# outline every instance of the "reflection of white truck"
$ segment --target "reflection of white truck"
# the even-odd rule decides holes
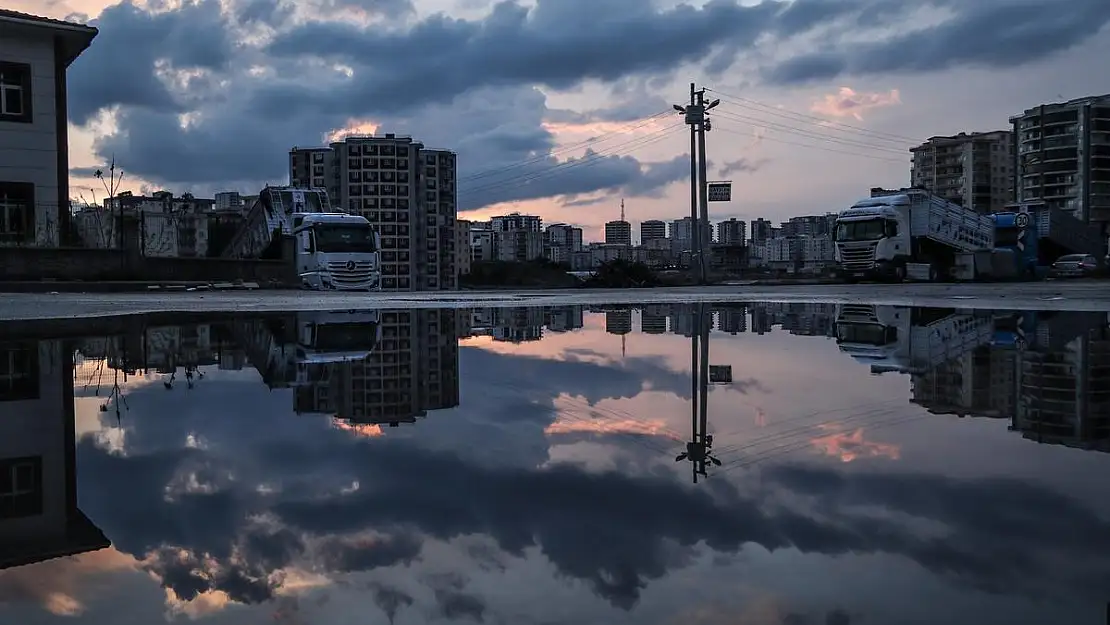
[[[301,312],[263,319],[245,320],[232,322],[232,330],[237,342],[244,346],[251,362],[271,388],[282,388],[310,383],[323,364],[362,361],[369,357],[377,347],[381,339],[380,313],[374,309],[361,311]]]
[[[838,215],[834,232],[836,262],[839,274],[848,281],[882,278],[900,281],[907,278],[937,280],[952,278],[969,280],[992,273],[992,250],[994,246],[994,221],[988,216],[950,202],[921,189],[888,190],[872,189],[870,198],[858,202]]]
[[[907,373],[921,373],[991,342],[994,332],[994,323],[992,314],[958,310],[846,304],[838,306],[836,321],[837,343],[841,351],[861,362],[869,365],[873,373],[892,371]]]
[[[311,289],[380,290],[380,269],[379,236],[370,223],[364,217],[333,212],[326,190],[289,187],[268,187],[263,189],[247,213],[243,224],[223,252],[223,258],[282,258],[282,241],[289,237],[295,238],[294,254],[297,271],[303,286]]]

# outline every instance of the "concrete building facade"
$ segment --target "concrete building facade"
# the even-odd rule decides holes
[[[632,228],[629,222],[622,219],[613,221],[607,222],[604,229],[605,243],[617,245],[631,245],[632,241]]]
[[[1110,224],[1110,94],[1033,107],[1011,118],[1016,147],[1012,163],[1019,181],[1015,189],[1015,200],[1019,202],[1044,202],[1048,207],[1065,210],[1085,221]]]
[[[928,141],[911,149],[912,159],[910,185],[921,187],[948,200],[984,213],[996,212],[1004,209],[1013,199],[1014,172],[1013,155],[1013,134],[1008,131],[961,133],[956,135],[931,137]]]
[[[513,213],[509,215],[493,217],[489,222],[493,233],[493,251],[495,260],[506,262],[525,262],[542,258],[544,253],[544,234],[542,230],[542,219],[536,216]]]
[[[717,225],[717,242],[724,245],[745,245],[747,240],[747,225],[745,221],[732,218],[731,219],[719,222]]]
[[[365,217],[378,229],[382,240],[382,288],[387,291],[454,290],[458,287],[455,248],[455,222],[457,218],[457,161],[455,153],[445,150],[432,150],[408,136],[385,134],[381,136],[350,137],[324,148],[293,148],[290,152],[290,185],[326,188],[333,205],[343,211]]]
[[[66,72],[69,66],[91,43],[97,33],[97,28],[0,9],[0,245],[58,246],[69,229],[70,202],[69,185],[67,92]]]
[[[647,245],[650,241],[663,239],[667,239],[667,227],[665,222],[660,220],[649,220],[641,222],[640,230],[640,245]]]

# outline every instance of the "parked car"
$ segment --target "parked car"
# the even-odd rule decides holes
[[[1093,254],[1069,254],[1060,257],[1050,266],[1049,277],[1058,278],[1081,277],[1091,277],[1101,273],[1102,267],[1099,261]]]

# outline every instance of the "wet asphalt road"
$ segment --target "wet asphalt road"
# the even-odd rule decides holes
[[[475,291],[414,293],[321,293],[298,291],[219,291],[82,294],[78,293],[0,294],[0,320],[56,319],[155,312],[263,312],[301,310],[334,310],[372,308],[398,308],[630,304],[755,301],[862,303],[969,308],[1039,310],[1081,310],[1110,312],[1110,281],[1035,282],[1031,283],[961,284],[759,286],[745,285],[655,289],[603,290]]]

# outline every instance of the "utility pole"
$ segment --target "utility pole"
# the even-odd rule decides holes
[[[686,124],[690,126],[691,166],[691,215],[692,225],[691,240],[694,256],[698,264],[699,282],[705,285],[708,281],[708,262],[707,255],[710,243],[710,235],[708,221],[708,189],[705,133],[712,128],[706,113],[719,104],[719,100],[715,100],[707,105],[705,101],[705,89],[697,89],[695,83],[690,84],[690,103],[686,106],[674,104],[673,109],[684,115]]]

